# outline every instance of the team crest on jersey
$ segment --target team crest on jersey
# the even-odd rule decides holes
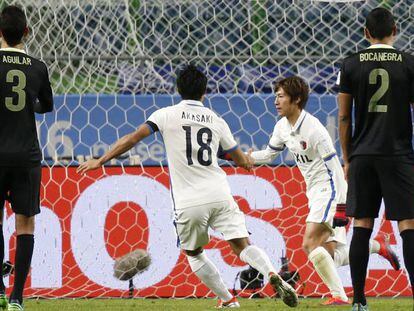
[[[303,150],[306,150],[307,148],[307,143],[304,141],[300,141],[300,144]]]

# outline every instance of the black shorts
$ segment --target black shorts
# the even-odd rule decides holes
[[[15,214],[21,214],[30,217],[40,213],[40,198],[41,176],[41,166],[31,167],[0,167],[0,207],[4,207],[5,200],[9,201],[12,209]]]
[[[348,175],[348,183],[347,206],[346,215],[357,218],[377,218],[379,213],[382,199],[384,199],[385,207],[385,212],[387,220],[397,220],[414,219],[414,155],[405,155],[401,156],[356,156],[351,160]]]

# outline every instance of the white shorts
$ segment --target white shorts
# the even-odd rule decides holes
[[[323,223],[332,229],[333,220],[336,210],[337,201],[338,195],[333,189],[330,183],[321,183],[320,185],[316,185],[311,188],[307,193],[308,200],[309,212],[306,222]]]
[[[229,240],[237,238],[245,238],[249,236],[245,222],[245,215],[239,208],[237,204],[234,200],[225,201],[212,203],[191,207],[176,211],[175,223],[179,240],[180,247],[185,250],[194,250],[209,243],[210,238],[208,232],[209,227],[222,234],[225,240]]]

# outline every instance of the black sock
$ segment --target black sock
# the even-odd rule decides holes
[[[16,251],[15,258],[15,272],[14,285],[12,293],[10,297],[10,301],[14,300],[15,301],[17,300],[22,305],[23,297],[23,291],[24,287],[27,277],[30,268],[34,245],[34,236],[29,234],[17,235]]]
[[[4,260],[4,242],[3,227],[1,223],[0,226],[0,264],[2,264]],[[3,275],[2,266],[0,266],[0,293],[4,293],[5,289],[5,287],[3,279]]]
[[[359,227],[354,227],[352,240],[350,246],[349,259],[354,295],[353,299],[353,303],[360,303],[366,306],[366,300],[364,291],[369,257],[369,241],[372,233],[372,229],[365,228]]]
[[[400,234],[402,238],[403,242],[403,249],[404,261],[406,269],[409,275],[412,290],[413,294],[413,299],[414,297],[414,292],[413,288],[414,284],[414,229],[409,229],[402,231]]]

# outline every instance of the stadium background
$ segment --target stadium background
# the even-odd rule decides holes
[[[299,74],[310,83],[312,93],[307,109],[326,125],[339,151],[336,116],[335,83],[341,58],[368,45],[363,39],[363,15],[380,4],[390,8],[398,18],[399,34],[396,46],[404,51],[412,51],[414,1],[373,1],[346,3],[288,0],[230,0],[226,1],[210,0],[191,1],[183,0],[82,1],[32,0],[19,2],[26,10],[32,31],[27,43],[27,52],[46,61],[49,69],[55,94],[55,113],[37,117],[41,146],[44,153],[42,199],[43,212],[38,218],[36,230],[36,248],[28,285],[30,295],[50,297],[116,297],[129,295],[129,283],[117,281],[112,275],[113,259],[138,248],[148,248],[154,262],[148,271],[134,278],[134,296],[177,297],[209,296],[209,292],[191,273],[183,255],[176,249],[164,148],[160,135],[150,138],[102,171],[82,177],[75,173],[76,165],[86,157],[100,155],[118,138],[134,129],[158,108],[178,102],[179,98],[174,89],[174,76],[180,65],[191,61],[205,70],[209,77],[207,103],[226,120],[243,149],[253,146],[259,148],[265,147],[277,117],[273,104],[272,86],[276,78]],[[252,174],[226,166],[233,193],[246,214],[252,240],[268,252],[279,269],[281,256],[288,256],[291,270],[298,270],[301,278],[300,291],[304,296],[323,296],[328,293],[301,250],[302,237],[307,210],[303,179],[287,153],[270,166],[256,169]],[[374,255],[371,259],[367,294],[374,296],[402,296],[410,294],[405,271],[393,272],[388,264]],[[219,268],[227,284],[232,287],[236,274],[247,267],[232,255],[220,236],[215,236],[206,251]],[[14,257],[14,217],[8,207],[5,223],[6,257]],[[376,224],[374,236],[380,231],[391,234],[391,241],[401,258],[401,241],[396,226],[382,220]],[[344,284],[350,293],[349,268],[340,268]],[[270,288],[264,288],[264,294],[271,294]],[[2,6],[10,3],[2,0]]]

